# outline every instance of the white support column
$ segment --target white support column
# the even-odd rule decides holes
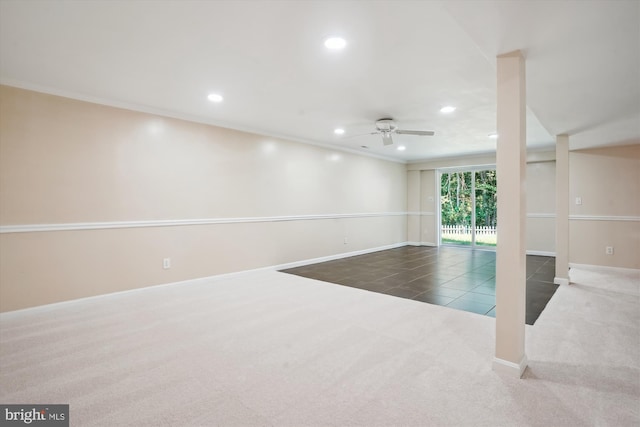
[[[555,238],[556,246],[556,262],[554,283],[561,285],[567,285],[570,283],[569,274],[569,139],[568,135],[558,135],[556,138],[556,234]]]
[[[526,128],[525,61],[520,51],[497,56],[497,133],[498,133],[496,162],[497,174],[497,217],[498,239],[496,261],[496,351],[493,366],[493,370],[521,378],[527,365],[525,350],[526,270],[526,196],[525,192],[526,178]]]

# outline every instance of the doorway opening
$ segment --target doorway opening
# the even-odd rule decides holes
[[[445,245],[466,246],[494,250],[497,244],[497,190],[496,169],[484,167],[480,169],[464,169],[440,171],[440,193],[439,206],[440,228],[440,244]]]

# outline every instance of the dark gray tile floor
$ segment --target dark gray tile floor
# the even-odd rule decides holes
[[[382,251],[284,270],[283,272],[352,287],[457,309],[495,317],[495,252],[491,251],[442,246],[438,248],[405,246],[400,248]],[[526,256],[527,279],[526,302],[526,323],[533,325],[553,295],[558,286],[553,283],[555,272],[555,257]]]

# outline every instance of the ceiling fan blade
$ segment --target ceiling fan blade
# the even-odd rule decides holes
[[[425,136],[431,136],[435,135],[435,131],[429,131],[409,130],[401,130],[399,129],[395,131],[395,133],[400,134],[412,135]]]
[[[371,135],[379,134],[381,132],[377,132],[377,131],[375,132],[371,132],[359,134],[351,135],[346,135],[340,136],[340,139],[348,139],[366,136]]]
[[[383,144],[386,146],[394,144],[390,133],[388,132],[383,132],[382,135]]]

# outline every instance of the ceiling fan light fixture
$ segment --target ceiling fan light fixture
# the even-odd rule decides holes
[[[456,109],[456,107],[447,105],[449,106],[443,106],[440,110],[440,112],[447,114],[454,112]]]
[[[347,43],[345,39],[341,37],[328,37],[324,42],[324,44],[327,49],[334,50],[341,50],[345,48]]]
[[[371,134],[380,134],[382,137],[383,145],[387,146],[393,144],[392,134],[406,135],[423,136],[432,136],[436,133],[434,131],[426,130],[418,130],[398,129],[398,127],[395,123],[391,118],[383,118],[376,121],[376,131]]]

